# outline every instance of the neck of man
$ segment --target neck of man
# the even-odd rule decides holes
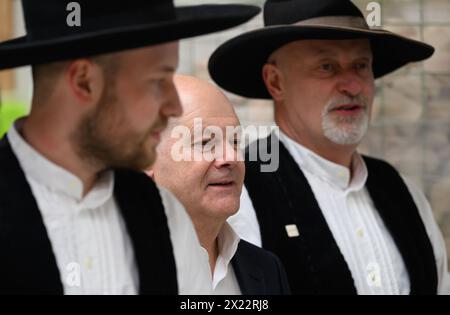
[[[281,131],[294,141],[315,153],[325,159],[329,161],[347,168],[351,171],[352,169],[352,161],[358,145],[341,145],[333,142],[323,136],[324,139],[320,141],[314,141],[308,136],[309,132],[306,130],[299,130],[298,126],[292,124],[287,120],[283,119],[282,116],[278,116],[275,120]]]
[[[225,221],[217,220],[219,219],[204,220],[192,217],[193,222],[201,245],[208,253],[211,273],[214,274],[215,267],[217,259],[219,254],[218,237],[219,234]]]
[[[55,113],[46,113],[44,109],[39,112],[32,112],[23,124],[23,128],[19,131],[27,143],[48,160],[66,170],[80,179],[83,184],[83,196],[86,196],[90,190],[94,187],[98,174],[102,171],[101,167],[95,166],[91,163],[80,158],[75,145],[71,136],[70,128],[76,128],[69,119],[62,117],[54,117]],[[52,117],[50,120],[48,117]]]

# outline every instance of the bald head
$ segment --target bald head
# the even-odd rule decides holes
[[[208,120],[223,119],[238,120],[232,105],[228,99],[218,87],[211,83],[191,76],[181,75],[176,75],[174,78],[174,82],[179,94],[180,99],[183,109],[183,116],[173,119],[172,125],[175,123],[187,125],[191,124],[195,118],[200,118]]]
[[[153,177],[158,184],[172,191],[178,199],[182,202],[193,219],[195,226],[208,226],[215,222],[224,223],[226,219],[237,211],[239,207],[239,202],[245,171],[244,163],[239,157],[239,136],[228,130],[239,129],[239,121],[229,100],[217,87],[210,83],[192,77],[179,75],[174,77],[174,82],[177,89],[183,110],[183,116],[171,119],[169,126],[163,134],[158,150],[158,157],[153,169]],[[200,159],[192,158],[177,158],[180,146],[186,142],[180,140],[180,128],[184,131],[182,137],[190,142],[183,150],[189,157],[193,157],[199,153]],[[207,155],[212,156],[212,160],[203,157]],[[198,127],[201,119],[201,128]]]
[[[168,126],[161,135],[162,140],[159,146],[159,155],[164,156],[170,153],[167,152],[176,140],[171,137],[173,130],[178,126],[188,127],[193,132],[195,122],[201,119],[203,126],[240,126],[239,120],[234,110],[233,106],[223,92],[215,84],[191,76],[183,75],[174,75],[174,83],[178,92],[183,111],[182,115],[178,117],[173,117],[168,121]]]
[[[178,92],[183,111],[182,115],[178,117],[174,117],[169,120],[168,126],[162,134],[162,140],[158,148],[158,154],[162,159],[169,158],[170,151],[177,139],[173,137],[173,133],[176,128],[180,126],[189,128],[192,134],[194,134],[194,128],[200,119],[204,130],[210,127],[218,127],[222,129],[229,127],[239,127],[240,123],[232,105],[229,100],[221,90],[215,85],[207,81],[190,76],[184,75],[174,75],[174,83]]]

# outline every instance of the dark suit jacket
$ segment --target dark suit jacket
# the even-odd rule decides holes
[[[243,295],[291,295],[290,290],[286,274],[283,266],[280,260],[274,254],[249,243],[241,239],[235,255],[232,260],[232,265]]]

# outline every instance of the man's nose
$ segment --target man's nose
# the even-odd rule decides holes
[[[234,167],[239,160],[239,152],[237,148],[236,148],[231,144],[227,141],[225,141],[222,146],[222,152],[216,152],[221,154],[217,154],[215,161],[217,167]]]
[[[173,84],[168,92],[168,95],[167,100],[164,104],[162,110],[164,116],[167,117],[178,117],[182,115],[183,111],[181,103],[178,92]]]
[[[361,78],[355,73],[352,71],[347,71],[340,76],[337,86],[338,91],[342,94],[352,97],[358,96],[362,91],[363,87],[363,82]]]

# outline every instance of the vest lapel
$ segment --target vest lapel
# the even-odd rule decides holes
[[[259,163],[247,162],[246,186],[253,202],[261,229],[263,247],[279,256],[286,268],[293,294],[357,294],[352,276],[347,264],[337,245],[305,176],[295,161],[280,141],[279,151],[280,155],[279,168],[275,173],[260,173],[259,168]],[[296,225],[300,235],[292,238],[288,237],[286,230],[286,225]],[[270,138],[267,143],[271,143]]]
[[[144,173],[122,170],[117,170],[115,173],[116,182],[115,191],[115,196],[124,219],[133,245],[139,273],[140,294],[177,294],[178,290],[177,283],[177,273],[170,236],[164,209],[159,192],[152,180],[147,177]]]
[[[0,143],[0,190],[2,194],[0,201],[0,247],[4,255],[0,261],[0,293],[15,294],[63,294],[63,286],[60,278],[60,274],[52,248],[42,217],[30,187],[20,166],[10,147],[6,137]]]
[[[419,294],[437,294],[437,270],[434,253],[424,225],[417,208],[406,186],[401,177],[395,169],[387,163],[377,160],[365,157],[365,161],[368,167],[369,173],[367,184],[367,188],[376,208],[393,238],[401,254],[409,274],[412,295]]]
[[[291,209],[291,215],[294,221],[298,226],[300,236],[298,244],[307,256],[311,263],[310,270],[314,276],[313,277],[314,282],[326,292],[334,292],[338,294],[356,294],[356,290],[351,273],[326,221],[319,206],[312,190],[304,174],[290,154],[280,141],[280,171],[275,173],[286,192],[288,200],[292,200]]]

